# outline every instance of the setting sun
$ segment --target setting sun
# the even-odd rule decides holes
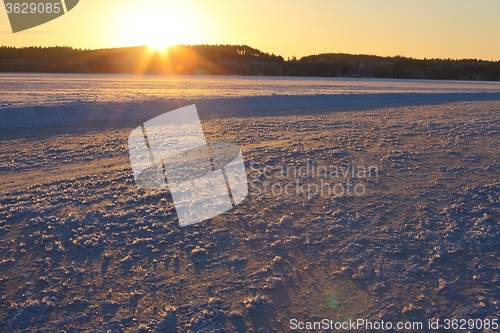
[[[121,45],[146,45],[155,50],[163,50],[169,46],[179,44],[192,44],[201,42],[207,36],[209,28],[202,17],[187,3],[178,1],[165,3],[161,1],[156,1],[153,6],[146,6],[141,2],[128,2],[121,7],[122,9],[116,16],[117,23],[115,26],[119,28],[113,33]]]

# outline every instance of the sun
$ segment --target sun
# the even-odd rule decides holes
[[[163,52],[164,51],[169,47],[175,44],[173,44],[159,40],[160,41],[156,41],[148,42],[146,45],[150,51],[159,51]]]
[[[152,51],[164,51],[169,47],[176,44],[177,43],[167,36],[159,34],[152,34],[146,38],[143,38],[143,42],[139,44],[142,44],[146,46]]]
[[[174,44],[183,43],[183,40],[189,39],[189,37],[182,28],[178,19],[169,15],[166,17],[161,13],[148,13],[147,15],[139,18],[140,25],[137,28],[136,32],[130,35],[132,39],[137,40],[136,44],[141,44],[146,45],[150,48],[156,50],[162,50]]]
[[[182,1],[144,0],[139,2],[128,3],[117,16],[117,20],[115,36],[116,36],[115,43],[131,46],[146,45],[153,50],[164,50],[170,46],[180,44],[191,44],[204,43],[207,37],[207,26],[204,19],[197,13],[195,9],[190,7],[187,2]]]

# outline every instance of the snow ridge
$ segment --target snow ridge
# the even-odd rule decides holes
[[[16,107],[0,109],[0,128],[5,129],[60,126],[70,126],[93,123],[111,123],[121,121],[145,120],[186,105],[196,104],[202,118],[216,115],[225,117],[238,116],[250,116],[254,113],[263,112],[269,115],[272,111],[291,110],[308,110],[322,108],[344,107],[348,109],[366,105],[373,107],[382,107],[429,104],[435,104],[453,102],[500,100],[500,93],[495,92],[467,93],[423,93],[409,92],[407,93],[372,93],[297,95],[256,96],[220,98],[177,99],[155,99],[147,101],[131,102],[74,102],[53,106],[40,105]]]

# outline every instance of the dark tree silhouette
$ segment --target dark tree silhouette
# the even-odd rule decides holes
[[[90,50],[75,49],[70,47],[30,47],[24,48],[0,47],[0,72],[41,72],[64,73],[153,73],[186,74],[242,75],[348,77],[399,78],[414,79],[493,80],[500,81],[500,61],[486,61],[475,59],[454,60],[450,59],[417,59],[398,56],[394,57],[383,57],[371,55],[354,55],[338,53],[330,53],[307,56],[298,60],[294,57],[285,61],[282,56],[266,53],[246,45],[180,45],[170,48],[167,53],[153,52],[146,47],[136,47]]]

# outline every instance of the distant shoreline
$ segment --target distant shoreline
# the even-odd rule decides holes
[[[406,81],[420,81],[465,82],[472,83],[476,82],[481,83],[500,83],[500,80],[477,80],[455,79],[427,79],[409,78],[375,77],[343,76],[328,76],[305,76],[269,75],[253,75],[231,74],[208,74],[204,75],[188,73],[176,74],[178,73],[115,73],[93,72],[86,73],[78,72],[9,72],[4,72],[0,71],[0,75],[51,75],[57,76],[60,75],[77,75],[114,76],[129,76],[168,77],[196,77],[200,78],[207,77],[229,77],[233,78],[237,77],[246,78],[259,78],[292,79],[333,79],[337,79],[370,80],[383,80]]]
[[[203,75],[272,76],[294,77],[357,78],[477,81],[500,81],[500,61],[490,61],[474,59],[416,59],[399,56],[385,57],[370,55],[357,55],[337,53],[327,53],[307,56],[298,59],[294,57],[285,60],[282,56],[266,53],[245,45],[200,45],[184,46],[181,45],[169,48],[167,52],[152,51],[146,46],[108,49],[85,50],[68,47],[28,47],[22,48],[0,47],[0,73],[104,74],[162,74]]]

